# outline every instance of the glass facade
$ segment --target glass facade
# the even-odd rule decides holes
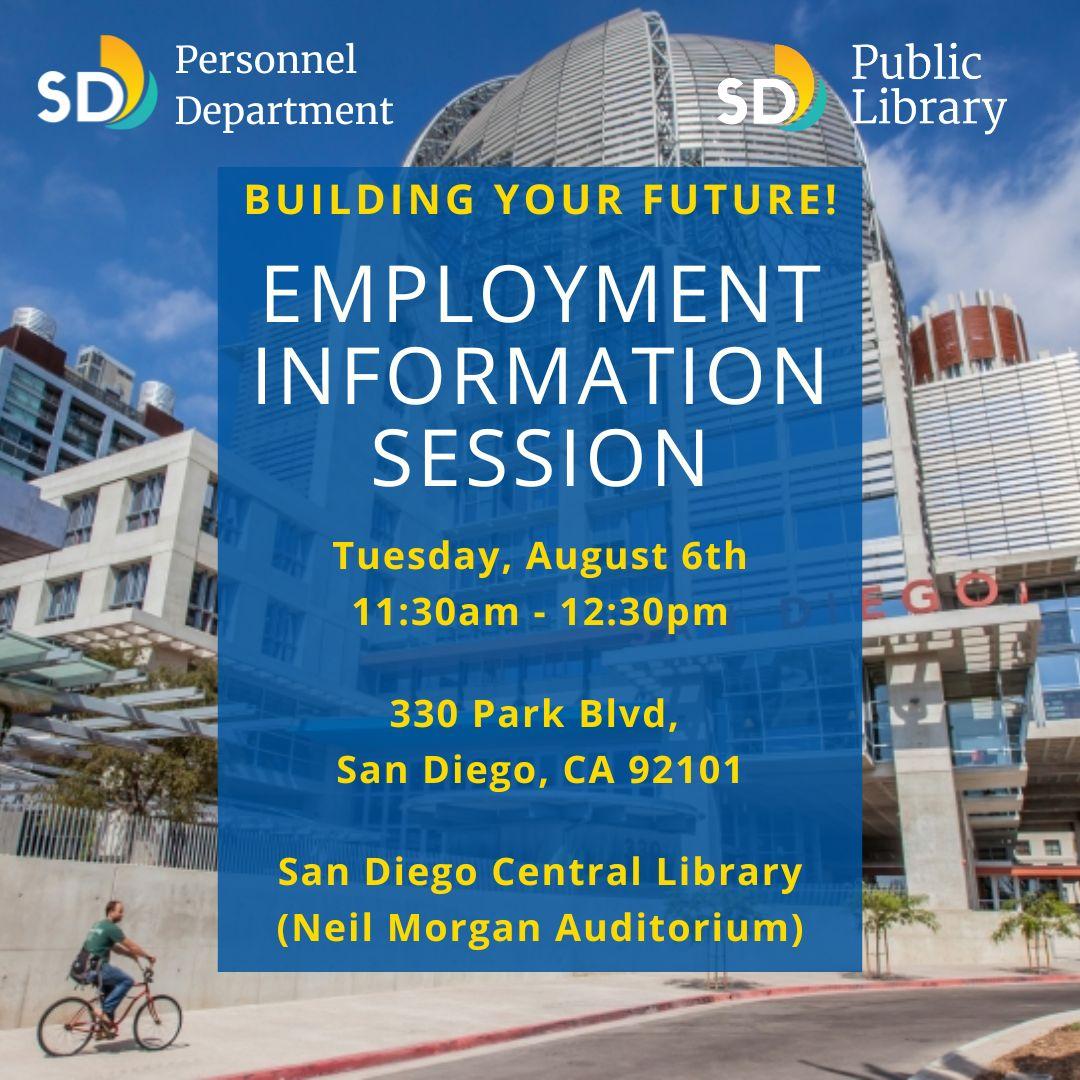
[[[0,452],[16,462],[16,468],[9,470],[24,479],[32,479],[46,470],[50,443],[47,440],[34,435],[6,419],[0,419]],[[27,465],[28,469],[17,468],[21,464]]]
[[[954,765],[962,767],[996,766],[1020,764],[1023,760],[1023,740],[1025,717],[1024,700],[1008,699],[976,698],[970,700],[947,702],[947,710]]]
[[[144,436],[129,430],[118,423],[114,423],[110,439],[109,452],[116,453],[142,444],[145,440]]]
[[[3,414],[30,429],[48,434],[53,433],[61,397],[60,391],[41,377],[21,365],[13,365],[3,406]]]
[[[862,413],[863,442],[875,441],[889,437],[886,412],[883,400],[864,402]]]
[[[858,658],[845,648],[823,646],[812,649],[766,651],[721,659],[719,674],[709,678],[707,688],[709,721],[727,731],[733,750],[748,755],[822,751],[850,746],[853,725],[849,707],[851,679],[858,678]],[[773,729],[772,718],[782,714],[786,718],[781,732]],[[795,714],[802,716],[802,728],[791,722]]]
[[[866,669],[864,729],[864,751],[874,762],[883,762],[893,760],[893,746],[891,720],[887,680],[884,668],[879,666],[871,666]]]
[[[867,541],[892,537],[899,534],[899,520],[895,495],[889,495],[871,498],[863,500],[862,526],[863,530],[863,539]]]
[[[1042,714],[1048,722],[1080,719],[1080,582],[1031,587],[1030,600],[1037,602],[1042,614],[1039,645],[1038,682],[1042,697]]]
[[[72,401],[69,405],[63,436],[64,443],[91,457],[97,456],[105,424],[105,415],[76,401]]]

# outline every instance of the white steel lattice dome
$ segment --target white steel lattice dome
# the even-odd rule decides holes
[[[856,166],[867,169],[862,143],[841,100],[829,87],[823,117],[805,131],[753,124],[725,125],[718,120],[717,84],[729,75],[746,80],[740,92],[750,97],[750,79],[773,75],[773,45],[705,35],[670,35],[660,14],[634,10],[587,31],[555,49],[518,76],[494,79],[470,88],[442,108],[418,138],[406,158],[405,165],[510,166]],[[881,241],[866,181],[867,203],[865,219],[866,259],[881,257]]]

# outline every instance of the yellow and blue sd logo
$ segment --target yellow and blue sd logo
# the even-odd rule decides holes
[[[111,35],[102,35],[100,39],[100,70],[77,72],[75,76],[75,93],[74,114],[77,122],[102,123],[115,130],[127,130],[140,126],[150,117],[157,103],[158,89],[153,73],[145,69],[136,51],[121,38]],[[40,110],[37,116],[45,122],[56,123],[63,121],[72,113],[72,100],[67,90],[60,88],[67,78],[63,72],[52,70],[43,73],[38,80],[38,91],[53,107]],[[90,100],[94,86],[107,92],[109,100],[104,104]]]
[[[737,92],[744,84],[744,80],[736,77],[725,78],[718,84],[717,95],[727,110],[717,115],[718,121],[727,125],[744,123],[749,115],[752,123],[771,126],[781,126],[790,131],[802,131],[815,124],[824,112],[827,94],[823,80],[817,76],[802,54],[789,46],[777,44],[774,48],[773,68],[776,76],[752,79],[751,103]],[[778,109],[765,99],[767,90],[775,91],[779,96],[781,103]]]

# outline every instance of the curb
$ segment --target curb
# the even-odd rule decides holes
[[[972,1067],[987,1068],[994,1059],[1067,1024],[1080,1021],[1080,1010],[1067,1010],[1022,1022],[982,1037],[949,1051],[913,1075],[910,1080],[969,1080],[972,1075]]]
[[[714,992],[624,1007],[385,1049],[363,1051],[301,1063],[219,1075],[208,1080],[303,1080],[431,1057],[634,1018],[714,1004],[832,993],[881,992],[915,989],[941,989],[982,986],[1070,983],[1080,984],[1080,975],[1046,975],[900,979],[892,981],[851,983],[832,983]]]

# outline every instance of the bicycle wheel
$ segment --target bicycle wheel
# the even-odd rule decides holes
[[[144,1049],[154,1051],[161,1050],[171,1045],[178,1035],[182,1024],[182,1011],[180,1005],[174,998],[164,995],[154,995],[141,1005],[135,1015],[133,1028],[135,1040]]]
[[[90,1040],[93,1034],[95,1021],[90,1003],[85,999],[73,996],[58,1000],[46,1009],[39,1022],[37,1029],[38,1042],[44,1052],[51,1056],[71,1056],[82,1050]]]

